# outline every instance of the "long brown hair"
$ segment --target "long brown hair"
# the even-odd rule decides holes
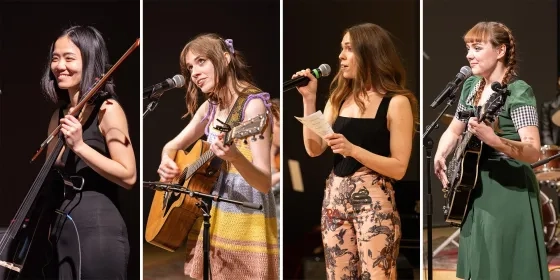
[[[470,43],[489,42],[495,48],[505,44],[506,49],[506,53],[504,56],[504,63],[506,67],[506,72],[500,84],[505,85],[516,75],[516,62],[515,41],[512,33],[510,29],[502,23],[496,22],[479,22],[464,35],[464,43]],[[482,94],[482,92],[485,86],[485,80],[482,79],[475,95],[473,105],[477,106]]]
[[[414,94],[406,88],[406,73],[394,44],[390,37],[390,33],[379,26],[371,23],[365,23],[348,28],[343,34],[349,34],[356,62],[357,70],[357,75],[355,79],[347,79],[343,77],[341,69],[338,71],[330,86],[331,93],[329,98],[335,117],[339,114],[340,107],[347,97],[353,96],[362,114],[365,110],[365,104],[359,97],[363,97],[367,98],[367,89],[372,88],[386,93],[386,96],[403,95],[409,99],[412,109],[415,124],[419,124],[418,102]]]
[[[198,99],[199,89],[191,80],[191,74],[187,67],[186,60],[187,53],[191,51],[210,60],[214,67],[215,87],[212,92],[207,93],[205,97],[211,102],[223,108],[229,105],[231,101],[228,87],[230,80],[234,86],[235,92],[240,96],[247,96],[242,90],[238,90],[238,86],[244,83],[250,85],[247,87],[257,88],[254,83],[247,64],[243,56],[239,50],[232,48],[228,48],[225,41],[218,34],[210,33],[199,35],[185,45],[180,55],[180,64],[181,72],[186,81],[186,100],[187,112],[183,117],[194,115],[198,107]],[[224,54],[228,51],[231,59],[229,64]]]

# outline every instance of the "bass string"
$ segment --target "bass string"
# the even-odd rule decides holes
[[[55,148],[43,166],[29,191],[24,199],[24,201],[17,211],[14,220],[10,222],[10,224],[1,241],[0,242],[0,255],[8,245],[11,238],[14,238],[17,232],[21,227],[25,218],[25,214],[27,214],[32,205],[33,201],[29,198],[31,197],[35,198],[41,188],[42,184],[38,183],[43,182],[47,175],[58,154],[61,150],[64,142],[59,140]]]

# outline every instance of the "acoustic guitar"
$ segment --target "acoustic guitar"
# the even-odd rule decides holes
[[[183,193],[162,192],[155,192],[146,227],[145,239],[151,244],[172,252],[178,249],[184,241],[198,217],[202,217],[202,212],[197,205],[198,199]],[[192,191],[210,194],[219,176],[219,167],[214,166],[211,161],[216,155],[209,149],[210,144],[203,140],[198,140],[191,149],[190,152],[178,151],[174,159],[182,173],[173,180],[172,184],[178,184]],[[231,145],[234,139],[244,139],[253,135],[252,141],[256,141],[255,135],[261,134],[261,139],[267,123],[267,117],[264,113],[240,124],[225,133],[224,144]]]
[[[467,130],[465,130],[459,143],[455,149],[453,157],[449,164],[447,171],[447,177],[449,184],[444,191],[445,205],[443,208],[444,216],[447,222],[454,226],[460,226],[465,216],[471,192],[476,186],[478,179],[478,169],[481,152],[482,152],[483,142]],[[502,106],[505,104],[506,96],[510,93],[507,90],[503,91],[499,91],[492,94],[481,110],[479,106],[478,113],[471,112],[470,116],[476,116],[480,122],[486,121],[493,122]],[[480,112],[483,112],[481,116]]]

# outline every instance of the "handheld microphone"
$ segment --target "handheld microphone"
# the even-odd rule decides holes
[[[300,76],[293,79],[284,82],[283,87],[283,92],[285,92],[291,89],[299,86],[303,86],[307,85],[309,81],[309,77]],[[317,77],[317,79],[321,77],[328,76],[329,75],[331,71],[331,67],[327,64],[321,64],[318,68],[311,70],[311,72],[316,79]]]
[[[446,87],[439,95],[430,106],[431,108],[435,108],[439,106],[443,101],[446,98],[454,92],[456,91],[458,86],[465,80],[469,77],[472,76],[472,72],[471,68],[467,66],[463,66],[460,70],[460,71],[451,82],[448,83]]]
[[[181,75],[177,74],[171,78],[166,79],[165,81],[148,87],[144,88],[143,93],[143,97],[144,99],[148,98],[152,99],[152,98],[161,96],[162,93],[166,91],[175,88],[179,88],[185,85],[185,78]]]

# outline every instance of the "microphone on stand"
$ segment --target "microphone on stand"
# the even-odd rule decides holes
[[[456,91],[458,86],[465,80],[471,76],[472,76],[472,72],[471,68],[467,66],[463,66],[460,70],[460,71],[452,81],[448,83],[446,87],[439,95],[430,106],[431,108],[435,108],[439,106],[447,97]]]
[[[157,191],[174,192],[183,193],[188,195],[192,197],[201,198],[207,198],[216,201],[223,201],[243,206],[244,207],[253,209],[258,210],[263,210],[263,205],[249,202],[237,201],[229,199],[223,198],[217,195],[207,194],[195,191],[192,191],[180,185],[160,182],[143,182],[143,186]]]
[[[143,99],[150,98],[148,99],[158,98],[166,91],[176,88],[184,87],[185,81],[184,76],[178,74],[171,78],[167,79],[163,82],[144,88],[143,93]]]

